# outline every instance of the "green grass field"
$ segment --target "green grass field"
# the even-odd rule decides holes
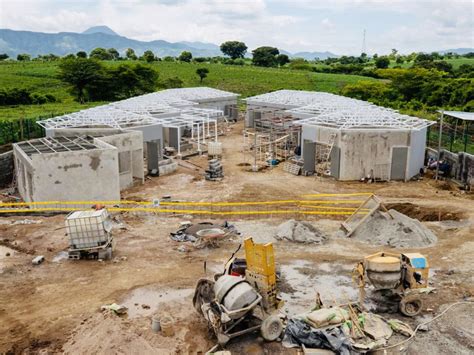
[[[363,80],[375,80],[366,77],[351,75],[315,73],[306,71],[245,66],[236,66],[217,64],[197,64],[166,62],[157,62],[151,65],[159,72],[160,80],[175,77],[180,78],[186,87],[198,86],[202,85],[238,93],[245,97],[280,89],[293,89],[323,91],[337,93],[347,84],[351,84]],[[16,62],[12,63],[0,63],[0,88],[28,88],[35,92],[43,94],[49,93],[55,96],[60,102],[38,105],[23,105],[11,107],[0,107],[0,119],[11,119],[45,117],[50,117],[102,104],[104,102],[92,102],[82,105],[74,101],[73,97],[67,92],[67,86],[58,79],[58,64],[49,62],[31,62],[21,63]],[[201,85],[198,77],[195,73],[196,68],[205,67],[211,72]],[[108,62],[107,65],[118,65],[123,62]]]

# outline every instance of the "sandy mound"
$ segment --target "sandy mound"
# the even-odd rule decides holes
[[[355,230],[351,237],[375,245],[385,245],[402,248],[407,247],[423,247],[435,244],[438,241],[436,235],[419,221],[411,218],[395,210],[391,209],[386,213],[377,211]]]
[[[283,223],[278,226],[275,238],[279,240],[286,240],[299,243],[315,243],[319,244],[324,243],[327,238],[327,236],[321,231],[308,222],[303,222],[292,220]]]
[[[183,322],[178,320],[175,325],[175,336],[165,337],[158,333],[152,333],[149,318],[143,318],[130,320],[125,317],[123,318],[111,313],[98,313],[80,324],[73,332],[61,350],[66,354],[164,354],[191,353],[195,351],[204,351],[210,347],[210,343],[197,335],[206,332],[206,326],[190,311],[191,317]]]

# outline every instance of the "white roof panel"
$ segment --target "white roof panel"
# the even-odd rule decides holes
[[[443,113],[448,116],[454,117],[463,120],[470,121],[474,121],[474,112],[470,112],[454,111],[443,111],[441,110],[437,112]]]

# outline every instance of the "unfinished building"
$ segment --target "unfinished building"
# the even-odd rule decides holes
[[[27,202],[44,201],[79,201],[83,200],[98,201],[120,201],[120,191],[133,185],[135,180],[143,183],[144,176],[142,136],[140,132],[125,132],[119,134],[101,137],[81,136],[74,135],[57,137],[47,137],[18,143],[13,145],[15,168],[18,190],[23,200]]]
[[[196,88],[170,89],[139,96],[97,107],[41,121],[38,123],[45,128],[47,136],[57,136],[67,129],[82,129],[135,130],[143,132],[143,141],[146,145],[146,150],[159,151],[155,155],[161,156],[162,149],[166,146],[174,148],[180,157],[182,150],[195,149],[200,153],[209,141],[217,141],[219,125],[230,118],[235,120],[238,116],[237,105],[238,95],[220,90],[203,87]]]
[[[297,125],[302,129],[298,134],[298,143],[304,174],[316,173],[331,176],[339,180],[357,180],[367,177],[382,180],[407,180],[419,173],[424,164],[426,141],[426,129],[432,122],[401,114],[393,110],[380,107],[364,101],[344,97],[328,93],[287,90],[282,90],[246,99],[248,107],[246,118],[246,127],[254,127],[256,133],[269,126],[273,127],[275,122],[285,122],[282,128],[288,132],[294,132]]]

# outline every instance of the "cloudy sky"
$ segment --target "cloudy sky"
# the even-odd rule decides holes
[[[300,51],[330,51],[337,54],[360,54],[363,43],[363,31],[366,30],[366,48],[368,53],[388,53],[392,47],[405,54],[414,51],[429,51],[465,47],[474,47],[474,1],[468,0],[228,0],[6,0],[0,0],[0,28],[49,32],[81,32],[91,26],[106,25],[123,36],[140,40],[195,41],[220,43],[226,40],[242,40],[251,48],[263,45],[270,45],[293,52]]]

